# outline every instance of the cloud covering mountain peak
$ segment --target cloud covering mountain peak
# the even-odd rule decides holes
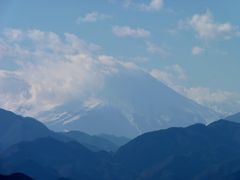
[[[0,105],[5,108],[25,114],[35,115],[41,111],[45,111],[64,103],[72,99],[84,99],[93,96],[98,89],[101,88],[104,82],[104,77],[119,71],[118,66],[123,66],[126,68],[133,68],[134,64],[128,63],[124,64],[110,56],[99,54],[99,45],[89,44],[82,40],[73,34],[65,33],[62,37],[52,32],[46,32],[34,29],[25,31],[14,29],[7,29],[0,41],[0,49],[5,49],[1,54],[1,61],[11,61],[15,65],[15,69],[1,69],[0,76],[1,87],[1,96]]]

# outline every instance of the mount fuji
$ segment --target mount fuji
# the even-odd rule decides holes
[[[219,114],[207,108],[202,106],[187,98],[181,95],[154,78],[143,70],[123,68],[118,72],[105,77],[104,84],[102,88],[93,96],[88,98],[86,102],[76,99],[57,107],[50,111],[41,113],[37,118],[43,121],[51,129],[59,131],[79,130],[91,134],[113,134],[119,136],[133,137],[146,132],[171,127],[182,127],[197,123],[202,123],[207,124],[221,117]]]

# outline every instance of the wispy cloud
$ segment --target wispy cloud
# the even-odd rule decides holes
[[[195,86],[197,87],[187,87],[183,85],[182,84],[183,80],[185,82],[188,78],[188,77],[184,68],[179,65],[175,64],[175,65],[164,67],[166,68],[158,69],[153,69],[149,72],[153,77],[162,82],[173,89],[177,92],[191,99],[200,104],[208,107],[216,111],[217,112],[228,115],[228,114],[232,114],[240,111],[240,94],[235,92],[228,91],[217,89],[211,89],[207,87]]]
[[[235,26],[229,22],[220,23],[215,21],[213,14],[212,15],[211,11],[207,10],[205,13],[201,14],[196,14],[194,15],[190,18],[179,22],[180,29],[181,28],[190,28],[194,30],[197,33],[198,37],[206,40],[211,39],[218,38],[229,39],[240,35],[240,32],[237,26]]]
[[[162,57],[166,57],[169,53],[163,48],[151,42],[146,42],[147,49],[147,53],[148,52],[152,54],[156,54]]]
[[[239,112],[240,108],[240,94],[235,92],[228,91],[217,89],[212,89],[205,87],[192,87],[188,88],[184,87],[178,87],[178,92],[197,102],[214,110],[217,112],[228,115],[233,114]]]
[[[192,55],[197,56],[204,54],[205,50],[204,48],[198,46],[194,46],[192,49]]]
[[[15,29],[14,29],[8,28],[10,29],[6,29],[4,32],[4,35],[9,39],[7,40],[14,41],[18,41],[22,39],[23,38],[23,34],[21,30]]]
[[[141,11],[158,11],[162,9],[164,5],[164,1],[162,0],[150,0],[149,3],[137,3],[136,1],[132,0],[128,0],[125,2],[125,6],[128,7],[132,7],[137,9]]]
[[[76,95],[81,98],[91,91],[91,86],[94,88],[98,88],[101,86],[103,75],[99,70],[99,66],[98,61],[93,58],[92,54],[93,52],[92,45],[84,42],[74,35],[66,33],[63,38],[52,32],[46,32],[33,29],[35,30],[21,31],[23,36],[21,41],[17,41],[13,43],[9,40],[9,36],[5,37],[5,42],[7,45],[7,51],[4,55],[1,60],[12,58],[18,66],[15,71],[0,70],[1,75],[0,80],[1,91],[0,96],[0,106],[11,110],[18,111],[22,113],[27,112],[33,114],[50,109],[72,98]],[[15,48],[16,44],[19,48]],[[25,45],[30,43],[30,46]]]
[[[150,72],[151,75],[155,78],[163,82],[169,86],[172,87],[174,86],[174,84],[178,83],[179,80],[186,80],[188,78],[185,71],[180,65],[176,64],[173,65],[169,66],[168,66],[162,69],[152,69]]]
[[[112,17],[109,15],[105,14],[94,11],[89,13],[88,13],[85,15],[81,17],[78,17],[76,21],[78,23],[83,23],[81,22],[87,23],[91,23],[99,21],[103,21],[104,20],[109,19]]]
[[[112,29],[113,34],[114,34],[119,37],[127,37],[142,38],[146,38],[150,36],[151,35],[150,31],[146,30],[142,28],[132,28],[128,26],[114,26]]]

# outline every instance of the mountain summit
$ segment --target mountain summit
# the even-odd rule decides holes
[[[196,123],[209,123],[217,119],[220,115],[204,107],[181,95],[143,71],[138,69],[130,69],[122,67],[121,71],[119,71],[106,77],[102,88],[96,95],[83,104],[81,100],[75,100],[58,107],[51,111],[43,113],[39,118],[47,121],[47,124],[49,128],[60,131],[63,130],[78,130],[92,134],[103,134],[101,133],[114,134],[120,136],[134,137],[145,132],[176,126],[179,127],[187,126]]]

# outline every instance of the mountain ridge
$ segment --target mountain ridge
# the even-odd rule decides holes
[[[93,104],[90,108],[84,109],[82,100],[70,102],[56,108],[51,111],[43,113],[44,115],[39,115],[41,119],[47,120],[51,117],[54,121],[45,121],[48,127],[57,131],[70,130],[79,130],[92,135],[106,133],[118,136],[135,137],[145,132],[168,128],[169,127],[184,127],[196,123],[209,123],[219,118],[221,115],[207,108],[202,106],[187,98],[179,94],[175,91],[162,83],[143,71],[138,69],[134,70],[129,70],[123,67],[121,71],[106,77],[103,87],[91,100]]]
[[[225,118],[224,119],[235,122],[240,123],[240,112],[229,116],[228,116]]]
[[[60,139],[66,136],[50,137],[41,137],[27,141],[23,140],[12,145],[0,152],[0,174],[7,174],[16,172],[20,172],[37,179],[44,179],[49,180],[61,178],[76,179],[117,180],[153,180],[157,179],[168,180],[176,180],[197,179],[195,180],[230,178],[235,180],[240,174],[240,154],[239,150],[240,146],[240,124],[226,120],[219,120],[207,125],[198,123],[187,127],[174,127],[145,133],[137,137],[120,147],[116,152],[96,151],[92,151],[85,145],[73,139]],[[20,117],[10,113],[11,117]],[[14,124],[19,121],[9,121]]]
[[[107,151],[116,151],[120,145],[115,144],[109,140],[99,136],[91,136],[87,134],[78,131],[74,132],[54,132],[47,128],[44,124],[33,118],[27,117],[23,117],[12,112],[4,110],[5,109],[0,109],[0,151],[1,151],[14,144],[25,141],[29,141],[43,137],[51,137],[65,142],[70,141],[76,141],[94,151],[106,150]]]

